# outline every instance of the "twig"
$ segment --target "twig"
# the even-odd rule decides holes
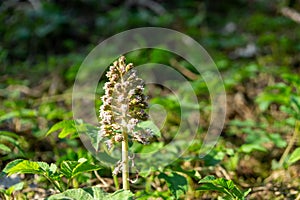
[[[269,191],[269,188],[268,188],[264,186],[260,186],[258,187],[253,187],[252,190],[253,193],[263,191]]]
[[[231,180],[231,178],[229,174],[227,172],[222,166],[218,165],[218,168],[219,170],[223,175],[226,179]]]
[[[105,187],[109,186],[104,180],[104,178],[103,180],[95,169],[94,173],[97,178],[104,186]]]
[[[196,80],[198,79],[198,75],[192,72],[181,65],[180,64],[176,59],[171,59],[170,62],[171,66],[172,66],[183,74],[183,75],[192,80]]]
[[[287,147],[281,157],[279,161],[279,165],[282,166],[285,160],[297,139],[300,133],[300,121],[296,121],[295,125],[295,129],[292,137],[289,142]]]
[[[298,23],[300,23],[300,13],[299,13],[295,10],[291,8],[287,7],[284,7],[280,9],[280,11],[284,16],[289,18],[294,21]]]

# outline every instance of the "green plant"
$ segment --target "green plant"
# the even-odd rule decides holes
[[[198,189],[198,190],[207,191],[217,191],[225,195],[224,198],[225,199],[232,200],[230,199],[240,200],[244,200],[251,190],[252,189],[247,189],[249,190],[243,192],[232,182],[234,181],[223,179],[225,178],[216,178],[213,176],[206,176],[206,177],[200,180],[199,182],[201,185]]]
[[[264,145],[269,144],[273,144],[275,147],[282,148],[286,147],[286,143],[283,139],[279,133],[270,133],[267,129],[269,124],[256,122],[252,120],[247,120],[243,121],[237,120],[233,120],[229,123],[230,125],[229,133],[233,135],[243,136],[244,135],[245,140],[243,144],[242,143],[238,149],[238,152],[243,153],[249,154],[255,151],[268,152],[268,148]]]
[[[70,189],[68,190],[59,194],[53,195],[46,199],[48,200],[52,200],[65,199],[80,200],[82,199],[87,200],[103,199],[112,200],[121,200],[119,199],[126,200],[131,200],[134,194],[127,190],[119,190],[113,193],[107,193],[97,187],[90,187],[92,188],[88,188]]]
[[[176,199],[178,199],[183,196],[182,195],[186,194],[186,193],[188,189],[188,183],[185,177],[175,172],[172,172],[168,173],[160,173],[157,177],[165,180],[167,184],[169,189],[170,189],[171,193],[175,198]]]
[[[264,92],[257,97],[257,101],[259,106],[262,111],[266,111],[270,104],[275,104],[279,105],[279,110],[285,113],[289,116],[285,121],[285,124],[294,126],[294,131],[290,140],[286,148],[279,161],[279,166],[283,166],[285,164],[290,165],[300,160],[300,151],[297,147],[290,155],[290,151],[291,151],[295,143],[300,136],[300,80],[299,76],[291,73],[287,73],[280,75],[283,81],[270,86],[266,88]]]
[[[0,197],[1,197],[6,200],[10,200],[10,199],[14,198],[13,193],[16,191],[22,190],[24,183],[25,182],[22,182],[18,183],[12,186],[7,189],[0,188]]]
[[[15,160],[7,164],[1,173],[9,176],[13,174],[17,174],[21,173],[26,174],[35,174],[43,176],[57,189],[62,192],[69,188],[73,183],[73,188],[77,186],[75,177],[85,172],[93,171],[98,170],[102,168],[101,166],[94,165],[87,162],[87,159],[82,158],[77,161],[63,161],[58,169],[56,164],[51,163],[50,165],[44,162],[38,162],[20,159]],[[67,180],[67,183],[64,183],[63,178],[64,176]]]
[[[2,161],[6,161],[5,160],[17,157],[23,157],[27,156],[25,152],[24,151],[24,146],[26,146],[26,141],[24,141],[24,138],[14,133],[7,131],[0,131],[0,155],[2,155]]]

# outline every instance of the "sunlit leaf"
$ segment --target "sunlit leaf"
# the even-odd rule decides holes
[[[13,118],[19,117],[20,118],[26,118],[35,117],[37,116],[37,112],[35,110],[29,109],[21,109],[21,110],[9,112],[1,116],[0,117],[0,122],[6,120]]]
[[[11,149],[7,146],[3,144],[0,144],[0,150],[6,152],[6,153],[10,153],[11,151]]]
[[[250,153],[254,151],[258,151],[267,152],[267,149],[260,144],[254,143],[256,144],[244,144],[240,147],[240,151],[246,153]]]
[[[45,134],[48,135],[56,131],[61,130],[61,131],[58,136],[60,138],[64,138],[68,136],[69,135],[73,134],[77,132],[77,129],[76,129],[74,120],[67,120],[59,122],[52,126],[50,130]]]
[[[223,178],[216,178],[213,176],[207,176],[198,182],[202,185],[198,188],[198,190],[211,191],[217,191],[221,193],[226,194],[225,199],[237,199],[241,200],[245,199],[245,198],[250,191],[250,190],[243,192],[234,184],[232,180],[227,180]]]
[[[287,142],[282,138],[280,134],[272,133],[268,135],[269,137],[276,146],[277,147],[282,148],[286,146],[287,144]]]
[[[39,162],[35,162],[26,160],[20,160],[22,159],[13,161],[7,165],[3,171],[4,172],[9,175],[11,175],[17,173],[22,173],[27,174],[25,173],[34,174],[41,174],[42,172],[40,167],[38,163]]]
[[[299,147],[295,149],[292,153],[288,161],[289,164],[292,164],[300,160],[300,147]]]
[[[94,165],[87,162],[86,158],[85,160],[78,160],[82,162],[74,161],[63,161],[61,164],[60,168],[62,173],[68,178],[72,178],[76,176],[81,173],[86,172],[97,170],[103,168],[100,166]]]
[[[67,199],[78,200],[94,200],[93,196],[89,193],[87,192],[83,189],[79,188],[80,189],[70,189],[62,193],[50,196],[50,197],[46,199],[51,200],[63,200]]]
[[[76,200],[102,200],[131,200],[133,196],[134,196],[132,192],[127,190],[119,190],[113,193],[108,193],[104,192],[101,188],[96,187],[93,187],[89,188],[70,189],[62,193],[53,195],[46,199],[49,200],[69,199]]]
[[[110,197],[107,199],[112,200],[131,200],[134,195],[131,191],[127,190],[119,190],[117,191],[112,194],[108,195]]]
[[[12,186],[7,189],[7,192],[10,196],[14,191],[18,191],[23,189],[24,183],[25,182],[21,182],[19,183],[18,183]]]

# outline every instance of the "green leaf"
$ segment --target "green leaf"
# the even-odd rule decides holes
[[[292,96],[291,97],[291,104],[292,102],[295,106],[298,112],[300,111],[300,97]]]
[[[8,195],[11,195],[14,191],[18,191],[22,189],[23,189],[24,183],[25,182],[22,182],[18,183],[8,188],[7,191]]]
[[[220,187],[217,186],[212,183],[205,183],[198,188],[197,189],[197,190],[206,191],[215,191],[229,195],[231,194],[227,192],[224,188]]]
[[[243,193],[243,197],[245,197],[251,192],[251,188],[249,188],[249,189],[244,191]]]
[[[50,175],[55,173],[57,170],[57,166],[54,164],[52,162],[49,168],[49,173]]]
[[[77,165],[73,171],[73,173],[72,177],[74,177],[79,174],[85,172],[93,171],[98,170],[102,168],[101,166],[97,166],[92,164],[87,163],[83,163],[78,165]]]
[[[295,149],[289,158],[288,163],[291,164],[292,164],[298,161],[299,159],[300,161],[300,147],[299,147]]]
[[[93,187],[89,188],[70,189],[62,193],[53,195],[46,199],[49,200],[69,199],[76,200],[83,200],[81,199],[88,200],[115,200],[131,200],[134,195],[133,193],[128,190],[119,190],[114,193],[110,194],[107,193],[97,187]]]
[[[16,173],[22,173],[27,174],[25,173],[34,174],[41,174],[42,172],[38,163],[39,162],[35,162],[26,160],[15,160],[8,164],[3,171],[4,172],[9,176]]]
[[[20,116],[20,113],[17,111],[12,111],[14,112],[10,112],[5,114],[1,116],[0,117],[0,122],[11,118],[18,117]]]
[[[3,152],[10,153],[11,151],[11,149],[7,146],[4,144],[0,144],[0,150],[5,151]]]
[[[216,150],[212,150],[209,154],[204,157],[203,160],[205,161],[205,165],[208,166],[214,166],[222,161],[225,155],[226,155],[225,152]]]
[[[81,120],[77,120],[76,123],[76,128],[80,134],[81,134],[85,135],[89,137],[91,143],[95,150],[98,150],[99,146],[99,144],[102,138],[101,137],[99,133],[98,134],[99,129],[96,127],[92,125],[85,123],[84,124]]]
[[[196,170],[186,170],[181,168],[181,166],[174,166],[174,169],[172,169],[178,172],[180,172],[187,175],[191,178],[195,179],[196,180],[200,180],[201,178],[201,177],[200,173]]]
[[[119,190],[115,192],[114,193],[109,195],[109,200],[131,200],[134,195],[131,191],[127,190]]]
[[[59,122],[52,126],[50,130],[45,134],[48,135],[52,133],[61,129],[63,130],[59,133],[58,137],[60,138],[64,138],[74,133],[77,133],[77,130],[75,126],[75,121],[73,120],[67,120]]]
[[[79,159],[79,161],[63,161],[61,164],[61,172],[68,178],[73,178],[79,174],[85,172],[97,170],[102,168],[103,167],[99,166],[88,163],[86,159]]]
[[[31,174],[37,174],[45,176],[50,178],[53,180],[59,180],[60,176],[57,172],[56,173],[57,168],[55,164],[51,164],[51,166],[44,162],[38,162],[25,160],[19,159],[17,160],[15,160],[7,164],[5,168],[3,169],[3,173],[8,175],[8,176],[16,173]]]
[[[45,172],[49,171],[49,167],[48,163],[44,162],[36,162],[39,166],[41,170]]]
[[[187,181],[185,177],[174,172],[173,172],[169,175],[168,175],[164,173],[160,173],[158,177],[163,179],[166,181],[169,188],[171,192],[177,200],[181,195],[182,195],[186,193],[188,188]]]
[[[250,153],[254,151],[258,151],[267,152],[266,148],[265,148],[260,144],[244,144],[240,147],[240,151],[244,153]]]
[[[291,87],[282,82],[271,86],[267,87],[264,92],[259,95],[256,99],[256,101],[261,111],[266,111],[268,108],[270,104],[275,103],[286,105],[288,105],[290,102]]]
[[[17,138],[15,139],[20,138],[18,137],[20,136],[15,133],[7,131],[0,131],[0,136],[1,136],[5,135],[10,137],[11,138]]]
[[[90,188],[84,188],[84,190],[90,194],[93,198],[94,199],[107,199],[107,193],[102,190],[101,188],[96,187],[92,187]]]
[[[18,164],[24,161],[23,159],[16,159],[16,160],[9,162],[2,171],[1,173],[9,174],[8,173],[10,172],[7,172]]]
[[[287,142],[282,138],[280,134],[272,133],[274,134],[269,134],[268,136],[276,146],[277,147],[282,148],[286,146],[287,144]]]
[[[232,180],[227,180],[223,178],[219,178],[221,179],[217,179],[216,182],[217,183],[221,186],[227,189],[232,190],[235,186]]]
[[[93,196],[89,193],[83,189],[79,188],[80,189],[70,189],[62,193],[50,196],[50,197],[46,199],[51,200],[59,200],[63,199],[80,200],[84,199],[85,200],[94,200]]]
[[[2,132],[0,136],[1,141],[7,141],[14,144],[17,144],[17,140],[11,136],[7,135],[5,135],[3,134],[2,136]]]
[[[214,180],[216,180],[216,179],[213,175],[209,175],[205,177],[198,182],[201,183],[210,183]]]
[[[22,110],[10,112],[5,114],[1,116],[0,117],[0,122],[9,119],[17,117],[25,118],[36,117],[37,115],[37,114],[36,110],[28,109],[20,109]]]
[[[85,158],[80,158],[78,161],[78,163],[83,163],[87,161],[87,159]]]
[[[151,143],[148,145],[144,145],[137,142],[134,142],[132,146],[130,147],[132,151],[133,150],[135,153],[146,154],[156,152],[162,148],[163,148],[164,144],[161,142],[155,142]]]
[[[77,166],[78,162],[76,161],[63,161],[60,166],[61,173],[63,173],[67,178],[71,178],[73,173],[72,173],[74,168]]]
[[[201,184],[203,184],[198,189],[198,190],[213,191],[217,191],[227,195],[227,198],[232,199],[228,197],[234,197],[241,200],[251,191],[249,190],[245,191],[247,192],[241,192],[239,188],[232,182],[234,181],[223,179],[225,178],[216,178],[213,176],[207,176],[198,182]]]

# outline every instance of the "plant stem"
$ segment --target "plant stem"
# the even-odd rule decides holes
[[[116,190],[117,190],[121,189],[119,187],[119,183],[117,175],[113,175],[113,179]],[[113,169],[112,170],[113,172]]]
[[[61,192],[63,192],[64,191],[60,185],[57,181],[51,179],[50,177],[46,176],[45,176],[55,187],[57,189]]]
[[[295,142],[299,136],[300,134],[300,122],[298,119],[295,124],[295,128],[292,138],[291,138],[287,147],[284,152],[279,161],[279,165],[282,166],[287,157]]]
[[[150,176],[147,180],[146,178],[145,190],[146,192],[151,193],[151,184],[153,181],[154,176],[152,172]]]
[[[124,130],[123,134],[122,149],[122,172],[123,188],[124,190],[128,190],[130,189],[129,182],[129,166],[128,149],[128,136],[126,132]]]

